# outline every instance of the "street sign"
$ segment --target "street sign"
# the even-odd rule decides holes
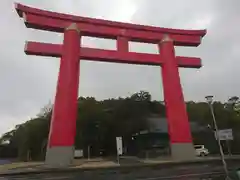
[[[122,137],[116,137],[117,153],[118,155],[122,155],[123,153],[122,141]]]
[[[75,150],[74,153],[74,157],[77,158],[83,157],[83,150],[81,149],[77,150]]]
[[[233,138],[232,129],[222,129],[224,130],[219,130],[218,132],[218,136],[220,140],[233,140]]]

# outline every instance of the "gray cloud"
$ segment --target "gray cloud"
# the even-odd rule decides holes
[[[142,24],[174,28],[182,28],[191,29],[208,28],[208,33],[204,39],[202,45],[196,48],[176,47],[176,55],[194,56],[198,56],[202,58],[204,67],[198,70],[188,69],[181,69],[180,72],[183,88],[186,100],[203,100],[204,96],[208,94],[216,95],[216,99],[225,100],[230,96],[235,95],[239,95],[240,84],[237,80],[233,81],[233,78],[238,77],[240,64],[238,59],[239,55],[240,26],[237,19],[240,15],[238,8],[240,4],[238,0],[213,0],[193,1],[189,0],[177,1],[170,1],[150,0],[100,0],[102,1],[90,0],[86,1],[82,0],[54,0],[50,1],[44,0],[38,1],[22,0],[18,2],[49,10],[85,16],[137,23]],[[62,34],[26,29],[23,23],[19,18],[13,8],[13,0],[4,0],[1,4],[0,8],[1,12],[0,20],[1,24],[0,35],[0,40],[1,44],[0,51],[0,81],[1,85],[0,92],[0,134],[38,113],[39,109],[50,100],[53,100],[55,92],[59,63],[59,59],[29,56],[26,56],[23,51],[25,40],[32,40],[44,42],[58,43],[62,42]],[[130,65],[120,64],[88,62],[82,61],[80,65],[80,82],[79,95],[84,96],[93,96],[99,99],[121,96],[127,96],[134,92],[141,90],[147,90],[152,94],[154,99],[163,100],[162,89],[161,72],[160,67]],[[94,39],[84,38],[83,42],[85,46],[103,47],[110,49],[115,49],[115,41],[101,41]],[[157,47],[152,45],[142,45],[131,42],[131,51],[157,53]]]

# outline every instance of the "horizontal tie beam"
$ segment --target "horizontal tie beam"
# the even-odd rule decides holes
[[[156,65],[160,66],[163,62],[160,55],[158,54],[137,53],[135,52],[120,52],[113,50],[106,50],[91,48],[81,47],[79,58],[83,60],[98,61],[106,62],[121,63],[133,64],[152,65]],[[25,46],[25,50],[26,54],[33,55],[47,56],[56,57],[61,57],[62,51],[62,45],[58,44],[41,43],[37,42],[27,42]],[[176,57],[179,67],[190,68],[199,68],[203,65],[201,65],[201,60],[200,58],[192,57],[186,57],[178,56]]]

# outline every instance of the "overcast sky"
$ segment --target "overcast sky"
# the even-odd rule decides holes
[[[176,48],[176,55],[193,56],[198,56],[202,58],[203,67],[199,70],[193,69],[181,69],[180,72],[183,89],[186,100],[193,100],[200,101],[204,100],[204,96],[210,94],[214,95],[216,99],[224,101],[230,96],[235,95],[240,95],[240,82],[237,78],[239,77],[240,73],[239,69],[240,65],[239,59],[240,51],[240,13],[239,9],[240,5],[240,0],[167,0],[19,0],[18,2],[28,5],[53,11],[104,19],[173,28],[190,29],[201,29],[206,28],[208,32],[200,46],[196,48]],[[18,16],[14,9],[14,0],[1,0],[0,9],[1,14],[0,19],[1,24],[0,29],[0,129],[1,134],[12,128],[17,124],[21,123],[36,115],[43,106],[54,99],[59,63],[59,59],[31,56],[24,55],[24,44],[26,40],[31,40],[54,43],[62,43],[62,34],[27,29],[23,22]],[[79,95],[84,96],[93,96],[99,99],[112,98],[120,96],[127,96],[135,92],[142,90],[150,91],[154,99],[163,100],[161,74],[159,67],[88,62],[85,61],[80,63],[80,80]],[[104,47],[108,49],[115,49],[115,42],[107,40],[100,40],[84,38],[83,42],[85,46],[96,47]],[[153,45],[140,45],[136,43],[131,43],[131,51],[157,53],[157,47]]]

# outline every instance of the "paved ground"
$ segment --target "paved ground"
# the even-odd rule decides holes
[[[161,180],[165,179],[174,180],[181,180],[212,180],[225,180],[224,175],[221,175],[223,174],[218,172],[204,173],[197,173],[179,174],[179,169],[174,169],[176,168],[170,169],[172,168],[168,169],[169,170],[163,169],[148,170],[125,172],[97,172],[87,171],[81,172],[61,173],[57,173],[35,174],[20,175],[12,176],[4,176],[0,177],[0,180],[24,180],[29,179],[36,180],[40,179],[47,180],[80,180],[78,179],[85,180]]]
[[[150,177],[142,178],[138,178],[122,176],[115,176],[115,177],[107,175],[108,176],[97,177],[99,178],[93,177],[95,176],[84,177],[80,174],[76,173],[72,174],[51,174],[29,175],[10,177],[0,177],[0,180],[41,180],[39,179],[46,180],[113,180],[114,177],[114,180],[161,180],[165,179],[172,180],[225,180],[225,177],[222,175],[193,175],[175,176],[160,176],[152,178]]]
[[[73,164],[70,168],[87,168],[108,167],[118,167],[119,165],[117,162],[115,157],[104,159],[100,158],[96,158],[88,160],[89,159],[83,159],[75,160]],[[45,167],[44,162],[14,162],[12,163],[0,164],[0,174],[3,172],[8,171],[23,170],[21,171],[28,170],[32,170],[36,169],[43,168]],[[176,163],[181,163],[181,161],[173,161],[169,158],[167,157],[163,158],[147,159],[139,159],[135,157],[128,157],[124,156],[126,157],[121,157],[120,161],[120,165],[123,166],[127,165],[150,164],[167,164],[175,162]],[[197,162],[215,160],[220,159],[220,157],[196,157],[195,161]],[[227,157],[226,155],[226,159],[239,159],[240,162],[240,157],[239,155],[237,156],[233,156]]]
[[[147,180],[170,179],[198,180],[203,179],[207,180],[213,179],[220,180],[224,180],[223,175],[222,177],[223,169],[220,160],[216,160],[217,158],[210,158],[212,157],[198,159],[194,162],[172,162],[168,159],[163,160],[155,159],[141,160],[134,158],[126,157],[121,159],[120,165],[116,163],[113,159],[106,160],[100,159],[92,159],[91,161],[85,160],[79,160],[75,161],[74,165],[65,169],[50,169],[50,171],[45,171],[47,168],[43,166],[43,163],[21,163],[13,165],[4,170],[2,165],[2,172],[0,167],[0,180],[29,179],[53,179],[75,179],[88,180],[92,179],[96,180],[101,179],[108,180]],[[240,167],[240,158],[234,157],[228,159],[229,169],[235,169]],[[27,174],[5,175],[1,174],[5,172],[9,173],[14,172],[16,173],[20,172],[27,172]]]

